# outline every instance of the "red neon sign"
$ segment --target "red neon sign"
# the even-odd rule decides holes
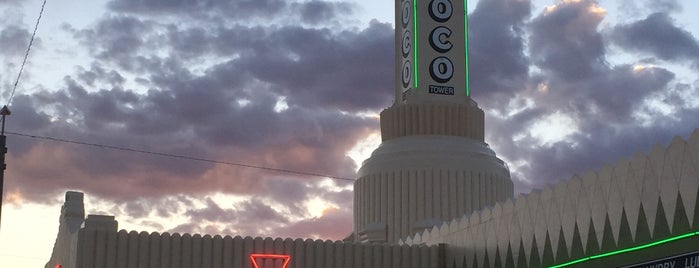
[[[280,259],[284,261],[281,268],[287,268],[287,266],[290,260],[290,255],[270,254],[251,254],[250,257],[252,263],[254,267],[255,268],[260,268],[259,264],[257,262],[258,259]]]
[[[58,264],[54,267],[57,268],[62,268],[62,265],[60,264]]]

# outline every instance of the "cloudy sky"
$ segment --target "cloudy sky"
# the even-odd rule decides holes
[[[354,180],[358,164],[380,143],[377,114],[393,102],[393,0],[357,0],[66,0],[48,2],[27,65],[10,107],[7,130],[16,133],[319,174]],[[699,124],[699,21],[695,17],[699,2],[688,0],[469,0],[472,85],[473,97],[486,112],[486,140],[509,165],[518,192],[527,192],[651,149],[655,144],[668,144],[675,134],[686,138]],[[57,231],[59,210],[65,190],[85,191],[87,213],[115,215],[121,228],[138,230],[342,239],[352,228],[352,181],[283,173],[87,146],[9,134],[0,244],[0,267],[40,267],[48,260]],[[43,0],[0,0],[0,103],[7,102]]]

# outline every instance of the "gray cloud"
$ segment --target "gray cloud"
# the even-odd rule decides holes
[[[91,52],[96,57],[102,60],[116,63],[120,67],[126,70],[141,71],[145,70],[138,70],[136,65],[138,57],[142,56],[141,52],[145,49],[156,49],[162,44],[150,42],[158,39],[155,37],[148,38],[152,33],[154,22],[145,21],[131,16],[111,16],[101,20],[94,28],[76,32],[75,34]]]
[[[12,115],[13,125],[19,128],[24,129],[31,131],[47,127],[50,123],[50,119],[46,113],[32,109],[36,104],[33,99],[22,97],[18,97],[14,99],[12,111],[13,113]]]
[[[286,180],[278,180],[268,186],[280,185],[279,191],[273,190],[264,199],[257,197],[251,197],[247,200],[230,204],[220,204],[209,198],[205,198],[205,206],[201,208],[187,208],[183,214],[192,223],[180,225],[169,231],[190,233],[194,232],[229,235],[260,236],[307,238],[340,239],[349,234],[351,227],[351,206],[344,206],[344,202],[351,199],[346,196],[346,191],[339,192],[329,191],[316,183],[310,184],[289,183],[281,185],[277,183]],[[343,200],[338,204],[340,208],[328,208],[321,217],[310,217],[305,209],[299,209],[302,202],[314,197],[307,194],[323,192],[324,197],[328,200]],[[282,191],[282,187],[298,188],[299,185],[305,185],[302,192],[287,188]],[[134,211],[127,211],[126,216],[140,215],[138,209]],[[268,199],[276,204],[270,205]]]
[[[230,209],[223,209],[211,199],[206,199],[206,208],[202,209],[190,209],[184,214],[192,219],[204,219],[215,222],[225,222],[238,223],[247,222],[254,224],[264,221],[270,221],[278,223],[286,223],[290,220],[283,215],[282,215],[271,207],[260,200],[255,198],[241,203]]]
[[[279,228],[278,233],[285,235],[283,236],[299,237],[317,239],[321,239],[340,240],[349,235],[352,229],[352,211],[348,208],[343,209],[333,209],[327,210],[324,216],[319,218],[308,218],[283,227]]]
[[[679,2],[678,0],[644,0],[645,4],[647,8],[654,11],[663,12],[675,12],[680,11],[682,10],[682,6]]]
[[[378,109],[387,106],[391,99],[384,89],[390,88],[392,80],[391,63],[393,53],[390,49],[393,43],[392,28],[388,25],[375,22],[360,32],[343,31],[336,35],[329,32],[291,27],[270,33],[271,40],[279,41],[272,44],[285,44],[284,47],[263,47],[252,54],[248,54],[240,59],[240,66],[256,78],[272,83],[274,90],[285,96],[292,102],[301,105],[323,105],[344,110],[357,110]]]
[[[591,11],[597,4],[593,1],[584,0],[579,2],[559,3],[553,11],[546,11],[531,22],[531,33],[529,48],[534,63],[543,70],[549,72],[554,76],[566,80],[578,81],[589,78],[606,69],[605,52],[602,36],[597,30],[605,14]]]
[[[474,11],[469,18],[469,31],[471,72],[472,84],[475,96],[492,101],[494,108],[503,103],[496,100],[511,97],[513,93],[521,89],[521,85],[527,80],[529,68],[528,58],[525,54],[524,26],[531,13],[531,1],[491,0],[489,1],[480,1]]]
[[[623,123],[628,122],[634,110],[642,105],[644,100],[649,97],[651,93],[658,91],[663,91],[668,89],[675,77],[674,73],[662,68],[650,68],[642,70],[635,70],[633,66],[628,65],[624,65],[615,67],[599,78],[590,82],[589,88],[583,89],[586,94],[586,98],[593,100],[596,105],[600,110],[596,112],[584,114],[603,118],[608,122]]]
[[[10,91],[13,87],[24,55],[31,36],[31,33],[22,27],[16,25],[17,23],[12,20],[17,20],[12,16],[17,16],[16,14],[9,15],[7,19],[13,22],[6,22],[2,19],[0,19],[0,25],[4,26],[0,31],[0,86],[2,86],[2,93],[4,98],[9,98]],[[41,39],[36,38],[34,45],[41,46]],[[5,13],[12,13],[9,10]]]
[[[106,5],[113,11],[125,14],[134,14],[144,16],[158,16],[171,17],[184,16],[190,19],[208,21],[219,21],[223,20],[243,22],[247,24],[254,23],[277,21],[289,23],[298,22],[311,25],[320,25],[342,21],[355,13],[358,8],[356,4],[348,2],[325,1],[321,0],[303,1],[271,0],[253,0],[231,1],[215,0],[175,1],[151,0],[112,0]]]
[[[648,12],[653,13],[659,12],[663,13],[680,12],[683,8],[678,0],[621,0],[618,4],[618,8],[623,14],[628,15],[632,17],[645,16]]]
[[[634,51],[648,53],[661,59],[671,61],[688,61],[694,65],[695,69],[699,69],[699,41],[690,32],[675,25],[671,17],[666,13],[655,13],[642,20],[628,24],[616,26],[612,31],[611,38],[614,43],[623,48],[629,49]]]
[[[150,73],[145,79],[160,87],[180,86],[183,79],[190,79],[187,84],[198,88],[223,86],[236,87],[247,81],[261,80],[266,85],[255,85],[275,92],[289,101],[301,105],[322,105],[349,111],[379,109],[390,103],[390,95],[383,89],[391,87],[392,74],[391,70],[393,31],[390,25],[374,22],[360,31],[336,31],[326,28],[319,29],[294,26],[275,27],[245,26],[237,25],[230,27],[222,26],[212,29],[205,29],[201,27],[185,28],[169,25],[164,27],[168,32],[165,37],[154,33],[153,24],[133,17],[110,17],[100,22],[96,28],[82,31],[76,36],[92,47],[91,52],[101,60],[115,63],[128,71]],[[193,79],[193,74],[185,66],[192,64],[206,64],[208,57],[220,57],[227,60],[209,68],[209,76],[220,76],[221,80],[203,79]],[[141,51],[168,50],[179,57],[161,58]]]
[[[20,94],[14,108],[24,112],[33,106],[50,107],[59,119],[48,125],[50,115],[43,113],[25,113],[22,125],[13,125],[13,129],[56,137],[62,137],[169,153],[255,164],[348,177],[353,177],[353,162],[344,154],[366,132],[371,121],[319,108],[303,108],[296,106],[280,113],[274,112],[275,100],[264,94],[248,97],[250,104],[241,107],[227,92],[218,90],[198,91],[186,87],[179,91],[152,91],[144,96],[118,88],[87,93],[76,81],[68,79],[66,91],[37,93],[33,99]],[[150,195],[164,195],[185,190],[209,191],[218,187],[223,191],[238,192],[263,188],[253,177],[262,175],[257,171],[238,173],[237,183],[225,178],[203,178],[215,165],[208,163],[201,163],[85,147],[53,145],[55,150],[69,149],[64,157],[81,175],[61,178],[60,173],[51,184],[79,187],[104,196],[120,197],[135,196],[146,192]],[[17,159],[28,157],[40,161],[49,155],[36,150],[49,149],[18,145],[25,149],[13,151],[11,155]],[[42,171],[18,165],[15,169],[27,172],[24,176],[39,175]],[[121,184],[117,187],[110,185],[114,176],[123,176],[128,185]],[[28,187],[33,193],[42,194],[51,187]],[[42,170],[48,172],[59,166],[45,165]],[[21,183],[30,186],[35,183],[29,178]],[[222,180],[217,183],[206,183],[207,180]],[[87,181],[78,183],[83,175]],[[42,179],[34,182],[46,185]],[[172,184],[177,180],[182,184]],[[130,187],[138,187],[136,192]]]
[[[0,5],[15,5],[23,2],[21,1],[23,0],[0,0]]]
[[[81,67],[77,67],[81,69],[77,76],[79,80],[83,82],[88,86],[95,86],[99,83],[110,85],[114,87],[117,87],[121,85],[126,81],[124,77],[119,73],[114,70],[108,71],[101,66],[97,64],[93,63],[88,71]]]
[[[661,119],[662,122],[651,127],[644,127],[632,124],[627,124],[622,127],[611,125],[601,120],[589,123],[585,130],[595,130],[593,131],[585,131],[572,137],[568,141],[559,143],[549,147],[541,147],[528,153],[532,163],[537,163],[523,169],[516,176],[524,174],[529,178],[535,178],[533,184],[526,187],[538,188],[552,184],[561,179],[567,179],[576,174],[581,176],[590,171],[597,171],[605,165],[612,165],[621,159],[630,159],[636,152],[649,153],[652,147],[658,144],[667,146],[675,135],[679,135],[687,139],[699,121],[689,116],[698,117],[699,113],[696,109],[692,109],[682,116],[684,121],[666,117]]]
[[[198,14],[207,13],[212,11],[224,14],[237,15],[245,15],[245,18],[251,17],[270,16],[282,11],[287,5],[287,2],[283,0],[253,0],[231,1],[220,0],[204,1],[195,1],[177,0],[173,1],[153,0],[112,0],[106,5],[111,9],[118,12],[140,13],[147,14]]]
[[[169,153],[255,164],[348,177],[354,176],[353,163],[345,154],[357,140],[367,133],[374,121],[343,113],[322,101],[344,102],[348,110],[363,110],[380,105],[360,99],[350,100],[328,95],[319,100],[307,101],[291,96],[292,92],[265,78],[264,70],[258,70],[254,75],[241,66],[244,61],[235,58],[219,64],[210,65],[203,73],[194,73],[189,69],[187,59],[169,56],[163,58],[140,51],[153,44],[147,35],[155,29],[151,22],[130,17],[108,17],[91,29],[80,31],[78,35],[98,59],[88,68],[79,68],[75,76],[66,77],[64,90],[38,92],[28,96],[18,95],[17,110],[41,107],[25,125],[15,126],[20,129],[49,136],[69,138]],[[185,191],[209,191],[216,188],[231,193],[264,190],[264,183],[254,179],[263,173],[237,168],[229,168],[230,175],[217,178],[207,177],[207,173],[220,168],[209,163],[200,163],[76,147],[52,146],[45,148],[34,147],[24,141],[22,150],[13,151],[13,157],[40,159],[48,154],[40,150],[69,150],[64,157],[66,162],[74,161],[75,173],[62,172],[51,183],[87,190],[109,198],[128,198],[145,194],[160,196]],[[18,173],[38,179],[22,181],[31,198],[39,198],[53,191],[54,187],[32,187],[37,183],[47,186],[45,177],[61,167],[48,165],[41,170],[18,166]],[[389,40],[390,29],[379,24],[361,32],[345,32],[353,39],[368,39],[375,36],[376,30]],[[135,75],[138,83],[150,86],[150,90],[140,94],[124,88],[126,81]],[[309,37],[335,38],[327,29],[307,30]],[[286,66],[292,71],[309,62],[306,57],[314,56],[308,51],[301,55],[301,63]],[[218,53],[214,50],[191,51],[192,59]],[[274,111],[281,96],[286,97],[289,107],[284,111]],[[210,35],[210,40],[191,40],[216,44],[225,33]],[[172,46],[171,55],[177,55],[190,46]],[[331,95],[332,80],[321,86]],[[254,51],[256,43],[249,43],[240,49]],[[283,38],[272,42],[272,46],[279,47],[287,40]],[[124,177],[119,185],[112,185],[114,177]],[[387,102],[390,92],[379,93]],[[126,34],[110,37],[110,32],[122,32]],[[233,27],[245,31],[248,27]],[[223,27],[223,31],[236,32]],[[286,96],[274,92],[290,93]],[[361,81],[363,73],[357,72]]]
[[[4,54],[6,56],[18,56],[23,55],[27,48],[28,43],[31,36],[31,33],[25,29],[14,25],[10,25],[3,28],[0,32],[0,47],[2,47],[2,50],[0,50],[0,54]]]
[[[313,0],[308,2],[298,3],[294,3],[295,9],[297,9],[301,18],[302,22],[309,24],[318,24],[334,20],[336,18],[354,14],[357,8],[356,5],[345,2],[333,2]]]
[[[378,130],[377,120],[354,115],[358,112],[375,112],[391,104],[394,67],[392,25],[375,22],[356,28],[343,28],[337,25],[354,6],[345,2],[113,0],[108,15],[82,30],[65,27],[95,59],[67,74],[63,83],[16,96],[9,130],[162,152],[354,178],[354,162],[344,154],[359,140]],[[678,135],[686,135],[698,124],[699,110],[687,97],[698,90],[699,81],[685,81],[658,62],[657,67],[635,68],[636,61],[613,65],[605,61],[611,52],[605,36],[618,46],[675,62],[692,55],[696,39],[672,21],[671,14],[653,15],[641,21],[615,27],[610,35],[603,35],[598,28],[605,15],[595,11],[595,1],[559,2],[555,8],[531,18],[531,1],[514,0],[481,0],[470,18],[472,84],[475,99],[487,113],[487,141],[517,168],[512,174],[519,191],[527,191],[610,163]],[[179,214],[195,220],[205,218],[211,222],[195,222],[178,226],[172,231],[256,235],[341,238],[351,229],[352,192],[325,186],[321,179],[208,163],[158,157],[10,136],[7,190],[20,190],[29,201],[44,202],[70,187],[120,204],[118,214],[137,216],[155,214],[164,217]],[[570,117],[577,131],[562,139],[543,144],[527,131],[542,119],[557,113]],[[191,198],[213,193],[231,194],[249,198],[236,206],[208,201],[205,209],[196,209]],[[318,197],[339,206],[319,218],[302,220],[291,216],[306,215],[304,202]],[[658,38],[661,33],[671,35],[679,48],[667,49]],[[657,105],[671,107],[672,112],[659,112]],[[667,32],[641,32],[640,26]],[[337,181],[335,186],[346,188],[349,182]],[[245,223],[242,219],[260,220],[257,224]]]
[[[526,29],[529,34],[529,53],[532,62],[525,58],[525,66],[536,66],[542,72],[534,72],[507,97],[500,95],[496,102],[487,98],[480,105],[489,111],[494,107],[507,117],[487,116],[487,141],[496,148],[497,153],[510,161],[516,168],[512,175],[518,190],[526,192],[532,188],[539,188],[570,176],[601,168],[605,164],[611,164],[623,157],[629,157],[638,150],[646,150],[659,142],[668,142],[675,135],[688,135],[696,124],[681,126],[678,117],[691,122],[696,121],[687,116],[699,114],[699,110],[682,99],[692,87],[678,83],[676,75],[667,69],[660,67],[638,67],[633,63],[613,66],[606,62],[609,51],[598,27],[604,16],[592,1],[561,2],[531,20]],[[544,145],[528,131],[531,127],[545,117],[557,113],[570,117],[575,125],[568,126],[578,131],[560,140]],[[670,115],[659,114],[654,106],[648,103],[659,99],[669,107],[677,107],[677,111]],[[650,125],[639,118],[638,113],[654,119]],[[513,54],[519,51],[502,51],[501,54]]]

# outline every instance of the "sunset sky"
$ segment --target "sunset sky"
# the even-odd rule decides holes
[[[354,179],[357,167],[380,142],[378,113],[393,103],[394,67],[393,0],[48,0],[25,71],[10,106],[6,131],[45,137]],[[525,193],[650,150],[656,144],[667,145],[675,135],[687,138],[699,124],[699,1],[689,0],[469,0],[471,95],[486,112],[486,141],[509,166],[517,193]],[[0,267],[42,267],[49,259],[58,228],[58,218],[65,190],[85,192],[87,213],[113,215],[127,230],[334,239],[343,239],[352,229],[352,181],[292,174],[109,149],[9,134],[4,198],[0,231]],[[0,0],[0,105],[7,104],[40,9],[42,0]]]

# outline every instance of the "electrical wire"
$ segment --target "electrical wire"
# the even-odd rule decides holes
[[[19,71],[15,82],[9,98],[6,106],[9,106],[14,96],[21,77],[21,75],[28,59],[29,54],[35,38],[38,28],[41,19],[44,11],[47,0],[44,0],[38,17],[36,22],[35,27],[30,40],[29,44],[25,53],[24,58]]]
[[[121,151],[159,156],[164,157],[174,158],[195,161],[213,163],[225,165],[264,170],[283,173],[319,177],[345,181],[355,181],[354,179],[309,172],[296,171],[284,169],[267,167],[263,166],[241,163],[232,162],[209,159],[175,154],[156,152],[130,148],[106,145],[58,138],[34,135],[22,133],[6,131],[5,133],[18,136],[67,143],[76,144],[81,145]]]

